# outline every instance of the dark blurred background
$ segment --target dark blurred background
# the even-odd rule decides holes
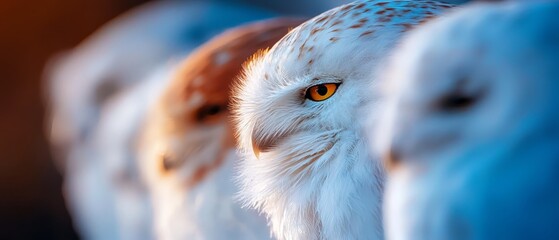
[[[0,119],[0,239],[77,239],[64,204],[61,192],[61,177],[53,166],[44,134],[41,79],[42,71],[46,60],[55,53],[75,46],[104,23],[134,6],[148,1],[144,0],[51,0],[33,1],[1,0],[0,7],[0,75],[3,76],[0,85],[0,99],[2,109]]]

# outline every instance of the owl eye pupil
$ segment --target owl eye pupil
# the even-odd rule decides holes
[[[318,85],[317,88],[316,92],[320,95],[323,96],[327,94],[328,92],[328,90],[326,86],[322,85]]]
[[[307,89],[305,93],[305,98],[316,102],[323,101],[331,97],[336,91],[340,83],[323,83],[325,84],[321,84],[315,85]]]
[[[207,113],[208,115],[212,115],[217,114],[220,110],[220,106],[214,105],[209,107],[208,106]]]
[[[217,115],[218,114],[223,110],[222,106],[218,105],[208,105],[199,109],[197,113],[196,117],[198,121],[202,121],[211,116]]]

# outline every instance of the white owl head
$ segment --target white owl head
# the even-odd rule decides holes
[[[363,118],[361,106],[375,99],[375,94],[369,91],[369,86],[377,84],[376,70],[384,61],[389,52],[406,30],[451,6],[428,1],[357,1],[324,13],[294,29],[271,49],[260,53],[248,64],[234,95],[236,99],[234,106],[239,143],[245,157],[240,164],[241,195],[248,205],[258,208],[269,216],[274,233],[279,239],[308,239],[377,238],[382,236],[380,206],[383,178],[383,171],[369,154],[361,125]]]
[[[383,88],[385,100],[373,107],[383,106],[383,113],[378,125],[369,132],[376,136],[375,147],[385,159],[390,170],[385,205],[387,236],[392,239],[513,239],[533,238],[552,239],[559,235],[553,226],[559,217],[559,194],[554,188],[559,179],[559,112],[556,98],[559,84],[559,20],[556,15],[559,10],[559,4],[550,2],[474,4],[431,23],[411,33],[394,55],[384,76],[388,80]]]

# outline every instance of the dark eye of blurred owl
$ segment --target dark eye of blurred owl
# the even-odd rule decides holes
[[[339,83],[324,83],[326,84],[321,84],[315,85],[307,89],[305,94],[305,98],[309,99],[316,102],[323,101],[331,97],[336,91],[339,85]]]
[[[212,104],[213,105],[208,105],[201,107],[198,111],[197,115],[197,119],[198,121],[202,121],[208,118],[209,117],[217,115],[223,111],[224,109],[224,107],[220,105]]]
[[[438,104],[438,109],[445,111],[459,111],[464,110],[474,105],[474,104],[477,100],[477,97],[473,95],[468,95],[460,93],[456,93],[445,96],[441,99]]]

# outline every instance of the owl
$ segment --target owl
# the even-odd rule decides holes
[[[140,163],[143,175],[149,187],[153,202],[155,225],[158,239],[269,239],[270,233],[265,218],[252,209],[243,209],[241,204],[235,200],[236,187],[233,179],[234,165],[238,158],[229,109],[231,84],[241,70],[243,62],[260,49],[270,47],[287,33],[289,29],[301,24],[304,20],[288,18],[279,18],[241,26],[228,31],[218,36],[201,46],[186,58],[176,69],[172,80],[165,89],[148,115],[142,136],[140,151]]]
[[[389,63],[383,75],[388,81],[380,87],[382,99],[369,110],[375,119],[379,116],[371,111],[381,108],[381,117],[368,131],[372,139],[371,148],[384,158],[389,171],[384,206],[387,239],[559,239],[559,193],[557,186],[559,182],[559,112],[556,98],[559,87],[559,3],[552,1],[472,4],[418,28],[408,35]]]
[[[64,176],[64,196],[75,226],[80,236],[86,239],[131,239],[138,240],[152,237],[149,196],[139,175],[134,146],[149,104],[166,83],[166,75],[173,70],[173,63],[207,40],[228,28],[250,21],[272,17],[273,13],[249,6],[217,3],[166,2],[154,2],[134,9],[104,26],[76,47],[55,57],[48,65],[45,73],[46,101],[48,106],[47,131],[59,168]]]
[[[325,12],[294,29],[268,51],[261,51],[246,64],[244,73],[234,89],[234,116],[238,141],[243,158],[239,163],[238,179],[241,190],[240,195],[246,205],[260,210],[268,216],[274,235],[280,239],[381,239],[383,235],[381,212],[384,172],[378,158],[370,153],[363,129],[362,106],[376,98],[368,89],[382,79],[375,77],[391,50],[406,31],[447,9],[450,5],[429,1],[357,1]]]

